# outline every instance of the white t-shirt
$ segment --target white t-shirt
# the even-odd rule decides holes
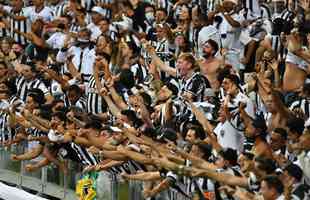
[[[87,26],[87,30],[88,28],[91,32],[91,39],[92,41],[96,41],[97,39],[102,33],[99,27],[93,23],[91,23]]]
[[[61,32],[57,32],[53,34],[52,34],[46,42],[52,49],[60,49],[64,47],[64,42],[66,38],[66,34],[65,34]]]
[[[217,140],[220,145],[225,148],[231,148],[241,152],[243,148],[243,144],[244,138],[243,134],[236,129],[231,125],[229,121],[225,121],[224,123],[218,123],[218,124],[214,130],[214,132],[217,136]]]
[[[41,19],[45,22],[49,22],[53,20],[53,10],[50,8],[45,6],[40,12],[36,12],[34,6],[30,6],[32,7],[27,7],[23,9],[24,15],[26,17],[32,22],[40,18]]]
[[[218,29],[221,36],[222,34],[221,41],[222,47],[230,50],[231,49],[237,49],[241,47],[241,42],[240,44],[239,37],[241,32],[241,28],[236,28],[232,27],[229,23],[225,18],[223,14],[220,13],[218,16],[222,18],[222,22],[219,24]],[[244,15],[242,15],[238,13],[235,13],[230,15],[234,20],[240,23],[245,20],[243,16]],[[222,36],[225,35],[225,37]]]

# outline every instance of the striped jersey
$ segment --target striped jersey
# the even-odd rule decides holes
[[[193,95],[193,102],[199,102],[204,101],[204,97],[205,91],[207,88],[210,88],[210,85],[207,79],[202,75],[198,72],[194,72],[190,78],[188,79],[181,79],[180,82],[180,90],[181,94],[185,92],[188,92]]]
[[[15,130],[10,127],[9,124],[9,114],[1,111],[0,114],[0,140],[4,141],[8,140],[12,140],[15,135]],[[3,109],[7,108],[12,105],[16,105],[16,112],[20,112],[21,111],[21,107],[23,104],[21,100],[17,97],[15,96],[11,96],[9,99],[5,100],[6,99],[0,100],[0,108]]]
[[[89,113],[96,114],[103,113],[107,111],[107,105],[104,99],[98,92],[98,90],[97,90],[94,76],[91,76],[90,78],[86,92],[87,100],[87,112]],[[104,82],[104,78],[102,75],[100,78],[101,83],[103,84]]]
[[[24,76],[18,76],[16,80],[17,92],[17,96],[19,96],[21,100],[25,102],[26,100],[27,94],[30,89],[41,89],[45,96],[49,94],[49,91],[45,85],[40,79],[28,80],[25,79]]]
[[[293,102],[292,103],[289,108],[290,110],[294,111],[296,109],[301,109],[307,118],[309,118],[310,116],[310,99],[304,98],[302,98]]]
[[[10,35],[14,40],[16,42],[19,44],[23,45],[27,45],[27,43],[28,43],[26,38],[20,34],[14,32],[13,30],[16,29],[21,32],[25,33],[29,31],[30,31],[30,29],[28,19],[19,21],[12,18],[9,19],[10,27]],[[14,15],[19,16],[23,16],[24,14],[22,10],[21,12],[15,13],[14,14]]]
[[[68,4],[64,1],[60,1],[57,5],[51,5],[50,8],[52,9],[53,17],[56,18],[63,16],[64,16],[67,5]]]
[[[87,151],[86,148],[82,147],[82,146],[77,144],[73,142],[71,142],[70,147],[73,151],[69,151],[72,153],[75,153],[78,158],[79,158],[79,162],[86,166],[90,165],[94,165],[99,164],[99,160],[92,154]],[[74,155],[69,155],[69,157],[73,156]]]
[[[26,130],[27,134],[31,135],[35,137],[38,137],[47,136],[47,133],[34,127],[30,127],[32,128],[26,128]]]
[[[76,106],[80,108],[84,111],[87,109],[87,105],[85,97],[83,97],[83,96],[78,99],[75,103],[70,102],[68,97],[66,96],[68,95],[64,95],[64,103],[65,107],[67,107]]]
[[[105,4],[109,4],[107,5],[115,3],[115,0],[94,0],[96,4],[96,5]],[[107,8],[105,8],[103,7],[105,12],[104,15],[105,18],[112,19],[112,10]]]

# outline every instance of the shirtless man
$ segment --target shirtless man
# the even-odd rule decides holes
[[[303,86],[308,74],[310,63],[310,55],[308,50],[306,50],[302,49],[301,44],[302,39],[301,38],[298,33],[293,33],[293,34],[289,36],[288,43],[288,53],[286,59],[286,67],[283,79],[283,90],[286,92],[295,92],[299,91],[302,87]]]
[[[220,86],[220,84],[217,79],[217,76],[219,72],[221,64],[221,60],[215,58],[215,54],[216,54],[219,48],[217,43],[213,40],[209,39],[203,46],[203,55],[204,59],[199,63],[201,72],[208,80],[211,86],[214,91],[218,91]]]

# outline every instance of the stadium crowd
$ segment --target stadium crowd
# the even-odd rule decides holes
[[[71,160],[82,166],[84,175],[99,172],[98,178],[106,187],[96,186],[105,191],[103,199],[117,199],[108,186],[123,180],[129,180],[130,198],[134,200],[181,200],[185,199],[204,200],[305,200],[310,199],[310,73],[310,0],[95,0],[2,0],[0,6],[0,133],[1,145],[9,148],[28,141],[27,151],[23,154],[12,154],[11,159],[17,161],[38,159],[24,167],[26,171],[34,171],[51,164],[56,165],[64,174],[68,173],[67,161]],[[85,186],[79,197],[83,199],[93,190]],[[91,199],[100,199],[98,191]]]

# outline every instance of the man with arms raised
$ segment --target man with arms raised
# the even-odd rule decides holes
[[[217,59],[215,56],[218,51],[219,48],[217,42],[211,39],[210,39],[206,41],[203,46],[203,57],[204,57],[203,61],[199,63],[201,71],[201,72],[208,80],[213,90],[217,91],[219,89],[220,85],[220,84],[217,79],[217,76],[219,72],[221,64],[221,60]]]

